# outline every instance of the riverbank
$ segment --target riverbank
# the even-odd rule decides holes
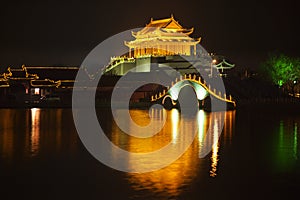
[[[229,105],[227,107],[228,110],[237,109],[245,107],[265,107],[265,106],[273,108],[282,107],[300,108],[300,98],[296,98],[288,95],[282,89],[277,86],[271,84],[257,77],[253,77],[244,79],[234,76],[223,78],[223,80],[227,95],[231,95],[233,99],[236,103],[236,107]],[[44,100],[30,101],[23,101],[20,99],[15,99],[13,102],[8,99],[0,101],[0,108],[72,108],[72,93],[62,96],[65,98],[60,98],[53,100],[48,99]],[[111,94],[109,89],[110,92],[106,92],[104,96],[102,91],[100,95],[96,96],[95,105],[96,108],[111,108],[110,98]],[[129,107],[135,109],[149,109],[153,105],[148,98],[147,99],[144,94],[144,98],[136,99],[129,103]],[[128,108],[128,104],[121,103],[123,104],[115,104],[120,108]],[[210,111],[210,105],[208,102],[206,105],[200,108],[205,110]]]

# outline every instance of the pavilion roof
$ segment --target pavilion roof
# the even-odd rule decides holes
[[[179,22],[175,20],[173,16],[170,17],[170,18],[155,20],[151,19],[150,23],[146,25],[146,27],[150,27],[165,28],[172,28],[183,29],[183,27],[178,23]]]
[[[31,80],[30,82],[31,86],[36,87],[57,87],[58,85],[59,84],[51,80],[45,79],[47,80]]]
[[[141,30],[135,33],[133,33],[134,38],[135,37],[138,35],[146,35],[153,32],[157,31],[158,29],[164,32],[168,32],[168,30],[172,32],[170,33],[184,33],[188,35],[192,33],[193,32],[193,28],[189,29],[183,28],[179,23],[179,22],[174,19],[173,14],[170,18],[155,20],[154,21],[151,17],[151,21]]]

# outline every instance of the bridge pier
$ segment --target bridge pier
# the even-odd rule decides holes
[[[176,106],[174,105],[172,99],[170,97],[166,97],[162,102],[163,103],[161,103],[166,110],[170,110]]]

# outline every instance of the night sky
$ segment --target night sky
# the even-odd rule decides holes
[[[300,10],[299,1],[286,0],[278,2],[269,0],[255,1],[228,0],[220,1],[207,0],[189,1],[178,0],[168,1],[111,1],[107,2],[97,1],[43,1],[39,0],[33,1],[29,0],[20,2],[10,1],[1,5],[0,12],[1,35],[0,40],[0,65],[2,69],[9,66],[18,67],[23,64],[28,65],[80,65],[84,58],[95,46],[108,37],[125,30],[144,26],[152,17],[156,19],[168,17],[172,14],[186,28],[195,27],[193,37],[202,37],[201,43],[207,51],[226,56],[230,60],[238,66],[254,68],[265,58],[269,52],[278,51],[294,56],[300,56],[300,33],[299,28]]]

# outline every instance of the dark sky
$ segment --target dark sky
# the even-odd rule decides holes
[[[95,46],[108,37],[125,30],[143,26],[148,23],[151,17],[155,19],[169,17],[172,12],[176,18],[185,28],[195,27],[193,36],[202,38],[201,44],[209,51],[226,56],[238,66],[249,67],[256,67],[266,56],[268,52],[277,51],[300,57],[300,33],[299,29],[300,9],[299,3],[295,0],[274,1],[268,0],[256,1],[228,0],[220,1],[206,0],[190,1],[186,0],[160,1],[151,0],[129,1],[112,1],[107,2],[99,1],[54,1],[29,0],[20,2],[8,1],[0,6],[0,22],[1,26],[0,41],[0,67],[5,68],[9,66],[17,67],[22,64],[31,65],[80,65],[84,58]]]

